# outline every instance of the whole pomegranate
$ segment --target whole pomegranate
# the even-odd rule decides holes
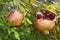
[[[18,26],[22,24],[23,18],[22,12],[21,14],[17,9],[16,11],[16,9],[8,13],[7,17],[6,17],[8,22],[12,22],[13,21],[14,22],[14,26]]]
[[[41,9],[43,10],[38,11],[36,17],[36,21],[34,22],[35,26],[35,28],[41,32],[43,32],[47,34],[49,34],[49,30],[50,31],[54,30],[56,21],[56,17],[54,13],[48,10]]]

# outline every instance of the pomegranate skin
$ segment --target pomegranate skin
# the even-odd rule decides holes
[[[14,22],[14,26],[18,26],[22,24],[23,18],[22,12],[21,14],[18,10],[14,10],[10,12],[9,12],[7,16],[8,17],[6,17],[8,22],[12,22],[13,21]]]
[[[55,25],[55,21],[48,20],[38,19],[34,22],[35,27],[38,31],[45,32],[43,33],[49,34],[49,31],[52,31],[52,28],[54,31]]]

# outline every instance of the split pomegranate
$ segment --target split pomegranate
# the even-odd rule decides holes
[[[23,20],[23,17],[22,12],[21,14],[18,10],[14,10],[10,12],[9,12],[7,16],[8,17],[6,17],[8,22],[12,22],[13,21],[15,26],[17,26],[21,25]]]
[[[54,13],[48,10],[42,10],[38,11],[36,16],[36,20],[34,24],[35,24],[35,28],[38,30],[47,34],[49,34],[49,31],[54,30],[55,27],[56,17]]]

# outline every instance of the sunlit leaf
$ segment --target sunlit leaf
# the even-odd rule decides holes
[[[17,0],[13,0],[15,6],[19,5],[18,4],[18,1]]]
[[[16,39],[20,40],[20,36],[18,32],[14,31],[15,37]]]
[[[32,23],[27,17],[26,20],[29,24],[33,24]]]

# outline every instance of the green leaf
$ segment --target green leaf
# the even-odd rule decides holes
[[[20,40],[20,34],[16,31],[14,31],[15,37],[16,39]]]
[[[13,0],[15,6],[19,5],[18,4],[18,0]]]
[[[0,22],[0,26],[3,27],[6,25],[1,23]]]
[[[31,24],[33,23],[27,18],[25,18],[28,23]]]
[[[10,28],[8,28],[8,34],[9,36],[11,32],[12,32]]]
[[[19,4],[18,8],[23,12],[25,12],[25,10],[23,6]]]
[[[2,14],[2,21],[6,24],[7,23],[6,19]]]

